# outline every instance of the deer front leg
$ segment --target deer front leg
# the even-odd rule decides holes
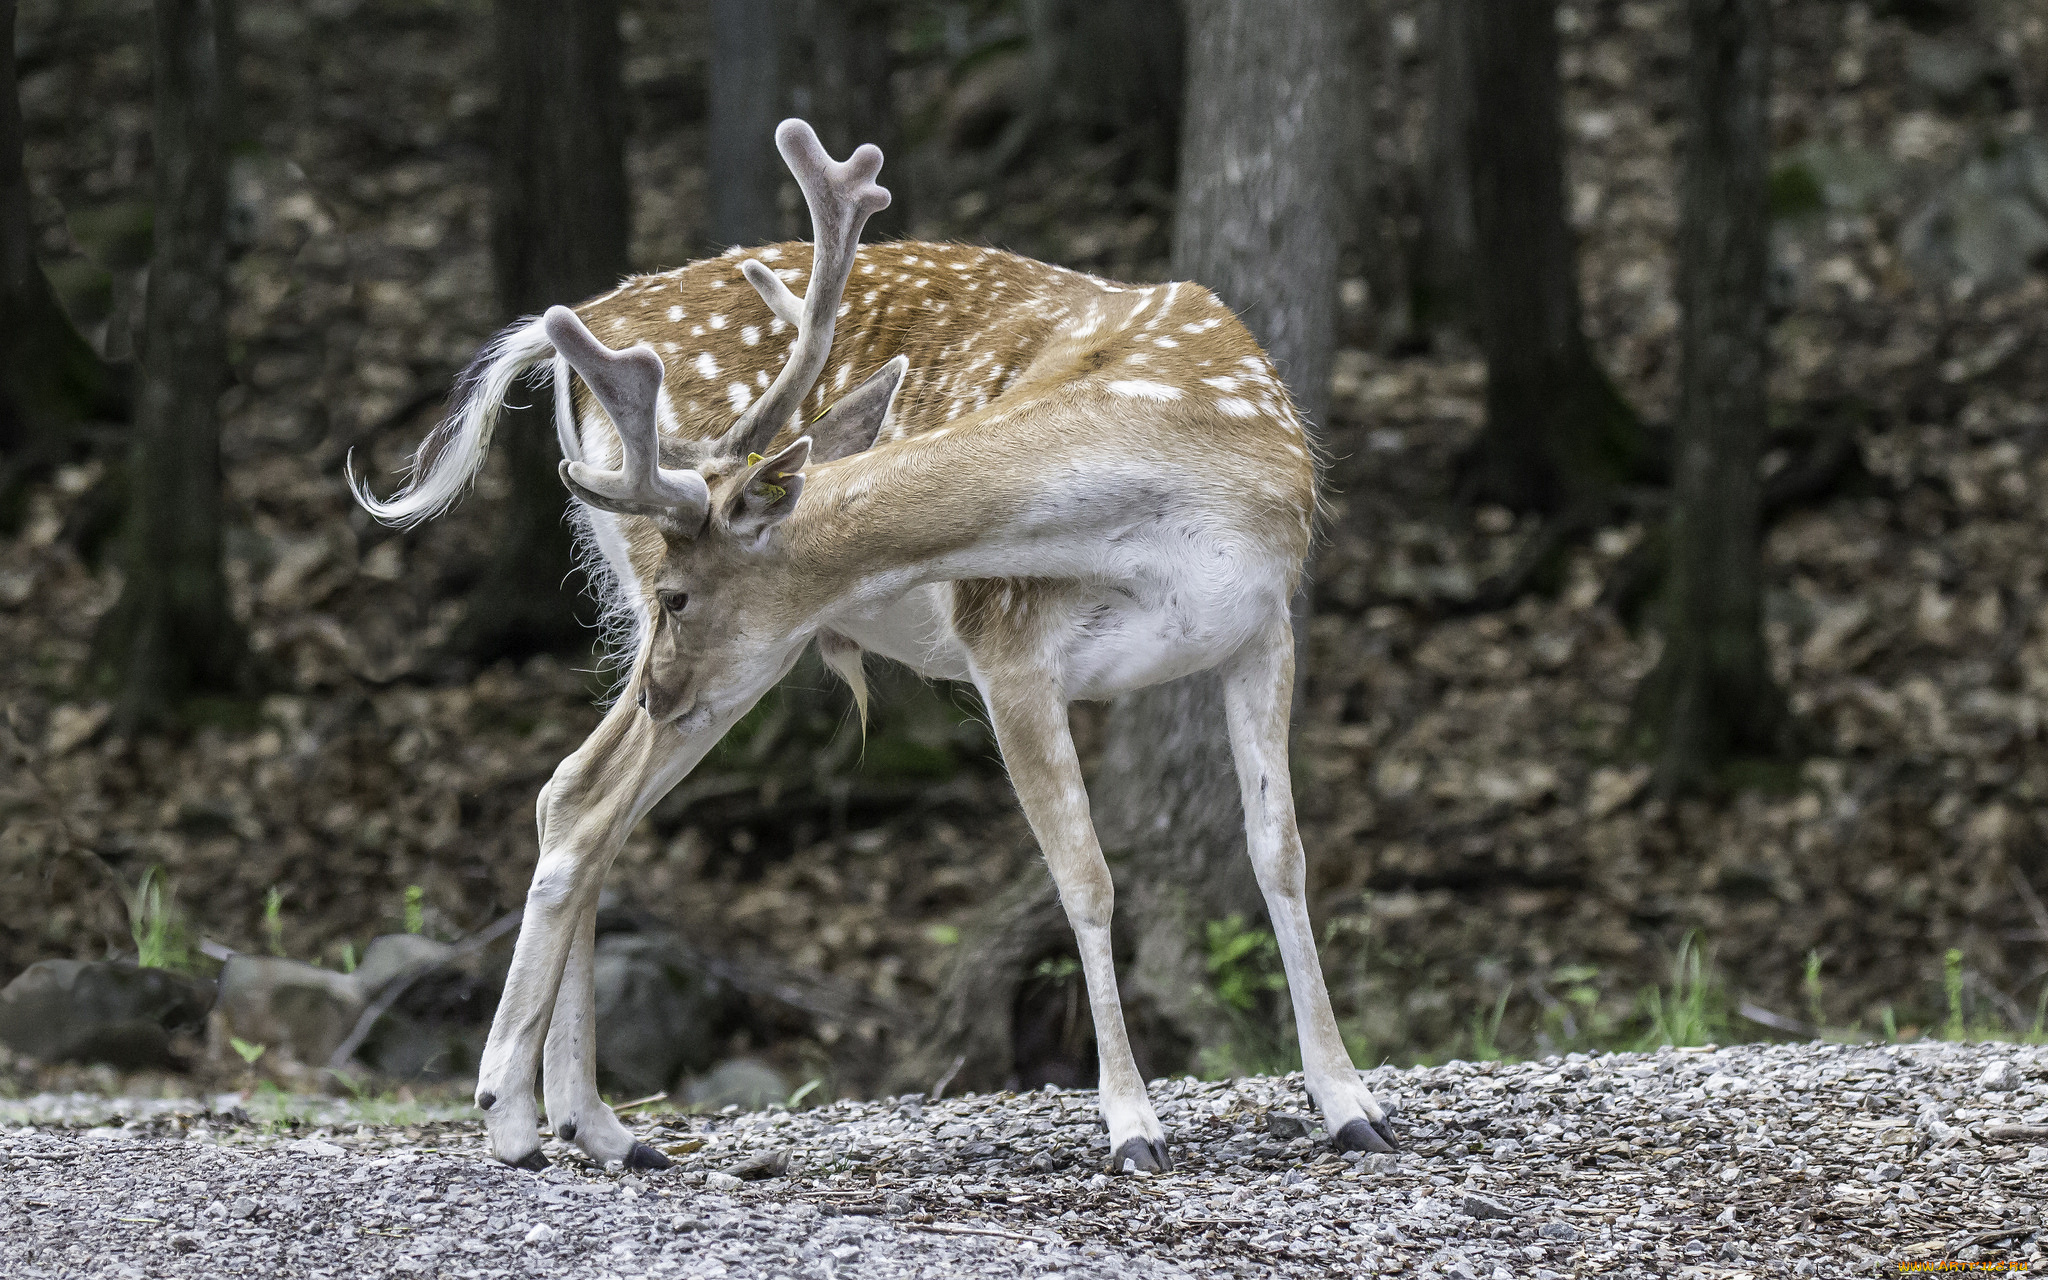
[[[629,700],[621,699],[577,752],[564,760],[542,792],[537,806],[541,853],[527,897],[518,941],[480,1065],[476,1101],[484,1111],[492,1154],[501,1161],[528,1169],[544,1168],[534,1096],[535,1076],[580,927],[594,934],[596,900],[606,870],[633,823],[700,758],[730,721],[697,739],[685,739],[672,728],[656,725]],[[561,1107],[574,1117],[579,1134],[590,1124],[593,1142],[617,1146],[617,1136],[606,1125],[622,1127],[596,1097],[592,1040],[563,1038],[561,1079],[578,1081],[562,1095]],[[593,1037],[591,976],[586,962],[568,983],[567,1023],[582,1037]],[[625,1151],[607,1151],[606,1158],[626,1158],[633,1152],[630,1142]]]
[[[592,900],[576,921],[546,1038],[542,1076],[547,1117],[557,1137],[572,1142],[601,1164],[620,1159],[629,1170],[657,1170],[669,1167],[669,1159],[653,1147],[637,1140],[599,1095],[595,1075],[595,1032],[594,949],[596,905]]]
[[[1351,1061],[1332,1010],[1305,901],[1305,857],[1296,824],[1287,756],[1289,704],[1293,685],[1293,637],[1284,617],[1237,658],[1224,674],[1228,728],[1246,818],[1249,853],[1266,902],[1292,997],[1306,1084],[1338,1149],[1383,1152],[1396,1150],[1391,1125]]]
[[[1134,1061],[1125,1026],[1111,950],[1112,879],[1092,825],[1082,774],[1067,720],[1067,706],[1050,679],[1036,673],[992,676],[977,668],[975,674],[994,727],[1001,754],[1025,814],[1046,859],[1078,945],[1098,1047],[1100,1111],[1109,1131],[1110,1171],[1171,1169],[1164,1135]]]

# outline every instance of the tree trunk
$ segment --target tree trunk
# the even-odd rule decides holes
[[[1760,463],[1766,431],[1770,0],[1690,0],[1685,154],[1680,203],[1679,294],[1683,310],[1681,391],[1662,659],[1638,696],[1639,731],[1658,750],[1658,785],[1667,793],[1711,785],[1720,766],[1735,756],[1773,754],[1783,748],[1786,706],[1770,678],[1762,629]]]
[[[843,158],[862,143],[874,143],[892,163],[903,157],[892,80],[895,7],[889,0],[799,0],[793,28],[797,69],[793,79],[793,113],[811,121],[830,155]],[[870,218],[863,235],[870,241],[899,237],[910,223],[905,184],[889,180],[891,206]],[[777,162],[771,151],[768,162],[772,172]]]
[[[1465,467],[1465,494],[1523,509],[1563,511],[1599,501],[1629,474],[1640,445],[1636,419],[1592,354],[1583,333],[1574,240],[1566,219],[1555,0],[1489,3],[1464,3],[1474,96],[1468,139],[1476,246],[1477,304],[1488,371],[1485,430]]]
[[[774,129],[787,112],[782,76],[786,0],[712,0],[713,44],[710,78],[709,183],[712,193],[711,234],[714,248],[767,243],[783,238],[779,195],[786,171],[774,145]]]
[[[1475,98],[1469,10],[1477,0],[1440,0],[1432,11],[1430,33],[1432,57],[1426,188],[1414,306],[1415,322],[1421,332],[1435,336],[1473,333],[1476,308],[1474,271],[1477,243],[1473,204],[1471,143]]]
[[[1173,274],[1212,287],[1265,345],[1312,423],[1324,412],[1334,343],[1339,178],[1335,150],[1341,131],[1341,0],[1197,0],[1188,6],[1188,58]],[[1205,924],[1234,915],[1263,922],[1263,902],[1250,867],[1218,678],[1208,672],[1121,698],[1109,712],[1103,761],[1090,787],[1097,833],[1117,879],[1119,954],[1133,954],[1122,988],[1140,1070],[1149,1075],[1185,1069],[1200,1049],[1221,1045],[1234,1029],[1207,973]],[[925,1088],[959,1056],[964,1087],[1000,1085],[1015,1077],[1014,1017],[1031,962],[1072,943],[1045,871],[1035,865],[968,929],[939,1000],[940,1018],[900,1078],[907,1087]]]
[[[1295,0],[1278,10],[1254,0],[1200,0],[1188,6],[1187,89],[1172,269],[1175,277],[1209,285],[1264,345],[1311,424],[1324,423],[1335,340],[1339,164],[1346,27],[1334,0]],[[1233,914],[1262,921],[1263,905],[1248,860],[1218,676],[1204,673],[1120,698],[1110,712],[1103,760],[1092,790],[1102,845],[1117,856],[1137,947],[1128,995],[1197,1049],[1229,1032],[1206,975],[1203,926]]]
[[[129,466],[129,505],[120,553],[125,577],[120,600],[102,621],[95,640],[94,675],[111,690],[124,725],[161,724],[192,694],[250,692],[252,673],[243,637],[232,615],[222,568],[222,488],[218,402],[229,381],[225,335],[226,172],[233,13],[229,0],[156,0],[152,29],[155,216],[134,449]]]
[[[26,482],[82,450],[79,422],[95,416],[126,416],[117,379],[78,333],[57,302],[36,259],[28,186],[23,166],[23,138],[13,46],[16,0],[0,0],[0,24],[9,36],[10,50],[0,69],[0,528],[12,528],[18,520],[18,499]]]
[[[590,0],[562,7],[539,0],[497,0],[498,129],[493,181],[492,257],[498,301],[507,317],[542,312],[548,305],[576,303],[615,284],[627,271],[629,200],[624,167],[625,113],[621,87],[617,0]],[[468,609],[454,645],[480,661],[564,649],[585,641],[576,619],[577,600],[565,493],[557,473],[560,451],[548,403],[515,411],[496,437],[510,474],[510,492],[490,561],[468,595]]]

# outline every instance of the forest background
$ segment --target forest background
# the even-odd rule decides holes
[[[7,413],[0,421],[1,980],[44,958],[132,955],[148,920],[185,934],[189,967],[231,948],[347,968],[375,934],[471,937],[520,905],[535,855],[531,799],[611,686],[570,561],[544,408],[514,416],[477,491],[453,516],[407,534],[377,526],[348,497],[348,457],[384,492],[474,351],[510,318],[732,245],[804,234],[800,203],[766,140],[782,115],[812,118],[834,152],[877,141],[896,203],[869,233],[990,244],[1121,280],[1203,279],[1268,339],[1322,440],[1330,508],[1305,599],[1294,765],[1325,967],[1360,1064],[1623,1046],[1656,1034],[1674,996],[1716,1037],[2039,1032],[2048,992],[2048,600],[2043,597],[2048,419],[2048,18],[2021,0],[1291,3],[1277,24],[1257,4],[1166,0],[589,0],[564,16],[529,0],[5,0],[15,47],[0,136]],[[704,1061],[752,1054],[841,1094],[926,1082],[951,1066],[974,1088],[1093,1079],[1078,966],[971,692],[876,669],[876,716],[863,735],[845,692],[809,660],[632,835],[610,878],[606,936],[676,936],[733,997],[703,1021]],[[1122,896],[1134,1031],[1147,1075],[1289,1066],[1277,961],[1216,790],[1194,686],[1074,713]],[[1204,194],[1221,141],[1284,107],[1323,123],[1272,152],[1271,204]]]

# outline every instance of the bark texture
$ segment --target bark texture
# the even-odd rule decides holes
[[[1685,96],[1686,147],[1682,177],[1678,291],[1683,310],[1681,390],[1662,658],[1640,695],[1637,722],[1657,747],[1659,784],[1667,793],[1707,785],[1730,757],[1772,753],[1780,747],[1786,708],[1769,675],[1762,626],[1761,548],[1763,492],[1759,468],[1767,431],[1767,323],[1770,0],[1689,0],[1690,51]]]
[[[10,50],[0,65],[0,528],[13,527],[17,497],[26,481],[82,451],[78,424],[89,417],[125,415],[117,379],[72,325],[55,298],[36,259],[28,186],[23,168],[23,138],[13,46],[16,0],[0,0],[0,24],[9,36]]]
[[[154,231],[133,455],[129,463],[129,505],[119,554],[125,577],[120,599],[101,623],[95,642],[94,672],[115,698],[118,719],[129,725],[161,725],[192,694],[248,692],[252,682],[247,650],[232,614],[221,564],[223,503],[218,402],[230,379],[225,336],[227,163],[233,12],[228,0],[156,0],[152,26]]]
[[[496,293],[505,318],[534,314],[553,304],[573,304],[614,285],[628,270],[629,199],[624,168],[625,115],[621,90],[617,0],[585,0],[566,7],[535,0],[498,0],[495,8],[499,104],[493,178],[491,246]],[[511,481],[491,559],[468,593],[468,609],[455,646],[481,662],[567,648],[581,643],[565,493],[556,472],[560,453],[546,399],[514,414],[495,436]]]
[[[1293,0],[1282,7],[1240,0],[1201,0],[1188,6],[1187,90],[1173,261],[1173,276],[1206,284],[1239,315],[1270,354],[1311,423],[1323,422],[1335,342],[1339,167],[1345,27],[1336,0]],[[1092,788],[1098,833],[1117,868],[1135,953],[1125,992],[1140,1025],[1162,1022],[1190,1046],[1214,1045],[1229,1029],[1206,975],[1203,925],[1233,914],[1263,922],[1263,905],[1245,853],[1243,822],[1217,675],[1204,673],[1121,698],[1111,709],[1103,761]]]
[[[1313,423],[1324,411],[1335,340],[1338,164],[1344,81],[1341,0],[1199,0],[1187,6],[1188,56],[1173,275],[1213,288],[1264,344]],[[1133,1051],[1145,1076],[1186,1070],[1200,1048],[1219,1045],[1235,1029],[1207,974],[1205,923],[1234,915],[1263,924],[1263,901],[1250,868],[1219,680],[1207,673],[1124,697],[1110,710],[1102,765],[1090,785],[1094,822],[1117,883],[1117,953]],[[1015,1028],[1020,992],[1036,961],[1072,949],[1072,938],[1045,870],[1036,864],[969,927],[940,997],[938,1018],[902,1077],[904,1087],[927,1088],[959,1058],[961,1087],[982,1088],[1018,1082]]]
[[[1523,509],[1561,511],[1595,501],[1629,475],[1640,442],[1636,419],[1592,354],[1583,332],[1574,237],[1565,218],[1558,36],[1554,0],[1483,3],[1463,3],[1474,97],[1467,142],[1477,259],[1476,299],[1488,371],[1485,429],[1466,466],[1466,494]]]
[[[891,206],[870,218],[863,237],[870,242],[899,237],[909,224],[908,185],[886,176],[905,157],[892,85],[893,57],[891,38],[896,18],[891,0],[796,0],[797,14],[793,27],[791,112],[811,122],[831,155],[842,159],[862,143],[873,143],[885,153],[885,175],[881,180],[892,192]],[[780,163],[772,153],[772,140],[768,148],[770,167]]]
[[[1477,245],[1472,186],[1471,143],[1475,105],[1470,9],[1477,0],[1438,0],[1429,18],[1432,65],[1426,183],[1414,307],[1416,325],[1425,333],[1471,332],[1476,312],[1474,267]]]
[[[773,130],[789,112],[783,87],[784,35],[789,0],[712,0],[713,44],[710,78],[709,147],[712,249],[759,244],[783,238],[778,196],[787,172],[774,145]]]

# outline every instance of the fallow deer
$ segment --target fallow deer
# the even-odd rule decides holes
[[[481,466],[505,394],[528,373],[552,375],[563,479],[629,635],[630,674],[596,730],[539,792],[539,854],[511,967],[480,1065],[477,1098],[498,1160],[543,1168],[533,1083],[544,1058],[545,1109],[556,1133],[597,1159],[646,1169],[668,1163],[613,1116],[595,1088],[592,955],[599,884],[631,828],[814,643],[865,706],[863,651],[979,689],[1011,779],[1076,933],[1100,1054],[1100,1100],[1113,1170],[1170,1168],[1170,1156],[1127,1040],[1111,953],[1112,880],[1091,823],[1067,708],[1212,668],[1220,670],[1250,849],[1291,989],[1307,1086],[1340,1150],[1392,1151],[1392,1128],[1346,1053],[1314,947],[1286,757],[1294,648],[1288,613],[1316,513],[1316,472],[1303,422],[1263,350],[1216,296],[1194,283],[1125,286],[988,248],[912,241],[859,246],[864,220],[888,204],[873,145],[833,163],[807,124],[789,119],[775,134],[814,219],[814,243],[781,243],[628,280],[604,296],[509,327],[471,365],[456,412],[419,448],[405,489],[383,502],[352,478],[360,502],[382,520],[408,525],[447,509]]]

